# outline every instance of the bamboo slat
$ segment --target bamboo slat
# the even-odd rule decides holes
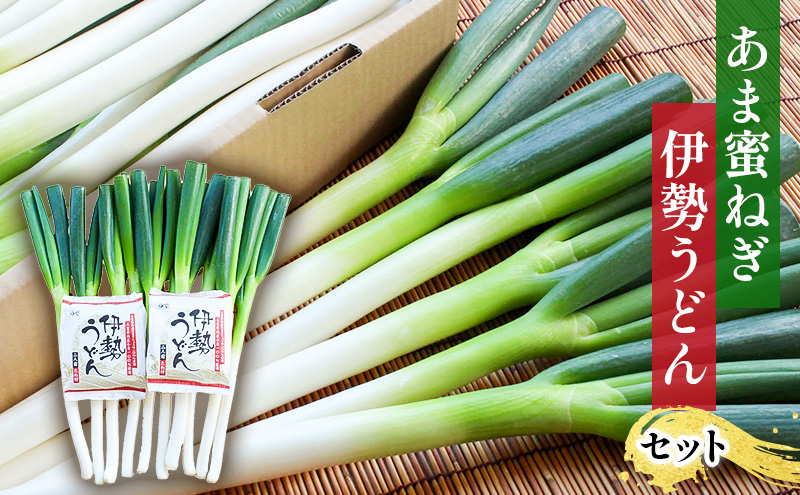
[[[548,435],[533,437],[518,437],[446,447],[417,453],[328,468],[211,493],[218,494],[284,494],[288,495],[351,494],[397,495],[448,494],[516,494],[523,495],[612,494],[657,494],[661,491],[648,485],[645,477],[633,471],[623,459],[623,446],[617,442],[585,435]],[[612,72],[619,72],[635,83],[669,70],[685,76],[697,97],[713,97],[715,89],[715,2],[711,0],[563,0],[553,22],[532,54],[536,55],[593,8],[602,4],[619,10],[628,22],[627,34],[572,90],[576,89]],[[800,0],[781,0],[782,25],[781,30],[781,130],[800,139]],[[421,298],[453,286],[498,263],[529,242],[534,234],[523,234],[469,260],[415,288],[354,324],[351,329]],[[505,315],[458,336],[417,351],[304,397],[260,417],[256,421],[394,371],[520,316],[519,312]],[[679,486],[676,494],[799,494],[795,489],[777,487],[748,475],[734,465],[723,462],[700,486],[687,481]],[[555,360],[537,360],[508,368],[462,388],[466,391],[517,383],[533,376],[539,370],[553,364]],[[425,184],[414,183],[341,229],[340,234],[365,222],[418,192]],[[460,35],[491,0],[461,0],[455,34]],[[394,134],[347,168],[335,182],[374,160],[398,138]],[[794,178],[782,188],[782,196],[800,216],[800,180]],[[618,473],[631,472],[630,481],[621,482]],[[264,331],[268,325],[253,333]]]

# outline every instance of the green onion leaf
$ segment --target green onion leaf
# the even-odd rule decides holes
[[[87,278],[87,255],[86,251],[85,216],[85,189],[82,187],[73,187],[70,192],[69,212],[69,236],[70,266],[76,295],[81,296],[86,296]]]
[[[63,285],[68,292],[70,285],[70,257],[69,224],[63,189],[60,185],[54,185],[47,188],[46,192],[52,215],[59,261],[60,271],[60,277]]]

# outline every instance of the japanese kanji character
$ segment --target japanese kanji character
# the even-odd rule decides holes
[[[699,131],[694,134],[680,134],[673,130],[669,130],[667,142],[661,156],[663,159],[666,155],[667,167],[667,178],[680,177],[686,172],[691,162],[700,163],[703,161],[703,154],[702,150],[710,146],[703,139],[704,134]],[[674,175],[674,160],[682,161],[682,166],[681,171],[676,175]],[[674,156],[674,149],[683,149],[683,156]],[[676,138],[681,138],[683,144],[675,144]]]
[[[108,334],[110,329],[112,336],[116,334],[116,330],[120,328],[120,319],[115,315],[103,315],[99,320],[99,322],[103,323],[104,329],[104,333]]]
[[[725,139],[726,147],[729,152],[727,156],[731,157],[731,171],[726,172],[729,178],[742,176],[746,176],[758,174],[763,178],[767,178],[767,172],[763,169],[764,163],[764,158],[761,153],[769,150],[768,146],[765,142],[769,137],[769,133],[757,134],[752,134],[750,130],[746,130],[741,134],[730,133]]]
[[[189,354],[196,352],[200,352],[200,354],[207,354],[216,347],[210,342],[211,334],[207,331],[203,334],[197,329],[190,337],[188,350]]]
[[[196,329],[199,320],[201,324],[201,331],[205,329],[205,326],[211,322],[210,313],[204,310],[195,309],[189,313],[194,319],[194,325]]]
[[[125,353],[125,349],[121,349],[121,339],[117,337],[113,339],[107,335],[100,344],[100,353],[99,357],[101,361],[111,357],[111,361],[118,359]]]
[[[688,188],[684,185],[671,182],[669,186],[664,186],[662,190],[663,198],[661,202],[664,206],[662,210],[664,214],[665,218],[675,218],[677,219],[673,225],[663,230],[670,230],[681,225],[688,219],[694,219],[694,221],[689,227],[693,232],[700,228],[704,217],[703,213],[708,211],[707,204],[704,199],[704,189],[696,186],[694,183],[690,183]],[[689,213],[690,209],[698,212],[696,213]]]

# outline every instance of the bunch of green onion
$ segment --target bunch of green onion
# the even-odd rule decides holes
[[[142,236],[145,242],[136,241],[135,250],[142,276],[151,281],[149,287],[161,288],[166,279],[161,276],[169,273],[169,291],[175,293],[188,293],[201,272],[203,290],[220,289],[235,297],[236,317],[231,345],[234,374],[243,343],[247,322],[247,316],[255,288],[268,270],[290,197],[277,193],[262,185],[256,185],[251,191],[249,178],[216,176],[206,183],[206,166],[188,161],[182,184],[172,178],[177,174],[173,171],[163,171],[158,181],[149,188],[156,205],[164,205],[163,209],[153,208],[152,236]],[[171,394],[162,393],[160,397],[155,469],[158,478],[166,478],[169,471],[177,468],[182,449],[184,471],[190,475],[196,474],[194,462],[194,394],[178,394],[174,402]],[[149,464],[154,394],[148,394],[145,404],[143,440],[137,472],[145,473]],[[164,245],[162,255],[151,245]],[[211,403],[219,399],[212,396]]]
[[[127,273],[121,262],[122,255],[119,234],[104,208],[112,205],[97,203],[91,224],[88,243],[85,236],[85,190],[77,186],[71,190],[68,213],[62,187],[57,185],[47,188],[47,194],[53,221],[51,225],[38,189],[23,192],[22,201],[36,254],[46,283],[53,296],[57,315],[60,314],[61,301],[74,284],[74,293],[78,296],[96,296],[100,285],[101,267],[104,261],[114,294],[125,294]],[[65,401],[67,415],[74,446],[78,456],[82,478],[87,479],[94,475],[96,483],[113,482],[116,478],[118,455],[116,447],[118,443],[118,400],[105,400],[105,415],[108,434],[108,454],[104,463],[103,446],[103,420],[104,400],[91,400],[92,430],[92,453],[89,455],[77,402]]]
[[[187,293],[202,270],[204,289],[217,288],[234,295],[237,313],[231,345],[234,373],[247,329],[248,314],[256,287],[268,271],[290,198],[257,184],[251,192],[249,179],[216,175],[206,184],[206,165],[188,162],[182,183],[179,171],[162,169],[157,180],[149,182],[143,170],[117,176],[111,184],[101,186],[87,248],[84,241],[84,188],[73,188],[68,220],[60,185],[48,189],[55,234],[36,188],[24,193],[22,197],[38,259],[58,312],[62,296],[68,293],[73,276],[77,296],[97,294],[101,266],[105,265],[112,294],[125,294],[129,285],[131,292],[147,293],[154,288],[162,289],[168,280],[171,293]],[[92,454],[90,460],[76,403],[66,401],[70,426],[84,477],[88,479],[94,471],[96,483],[114,483],[119,467],[118,401],[105,401],[107,456],[103,462],[103,401],[92,401]],[[184,444],[184,471],[194,476],[193,444],[195,435],[186,425],[194,423],[194,403],[191,394],[179,394],[173,418],[171,394],[161,394],[155,473],[165,479],[169,470],[177,467],[179,455]],[[142,401],[132,400],[129,405],[122,451],[122,475],[133,476],[133,453]],[[145,400],[141,447],[137,472],[146,473],[150,462],[155,394],[150,393]],[[214,454],[221,457],[222,446]]]

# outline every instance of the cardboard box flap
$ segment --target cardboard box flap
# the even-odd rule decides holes
[[[361,50],[353,44],[346,43],[333,50],[298,74],[272,90],[257,103],[269,113],[272,113],[299,97],[306,92],[348,65],[362,54]]]

